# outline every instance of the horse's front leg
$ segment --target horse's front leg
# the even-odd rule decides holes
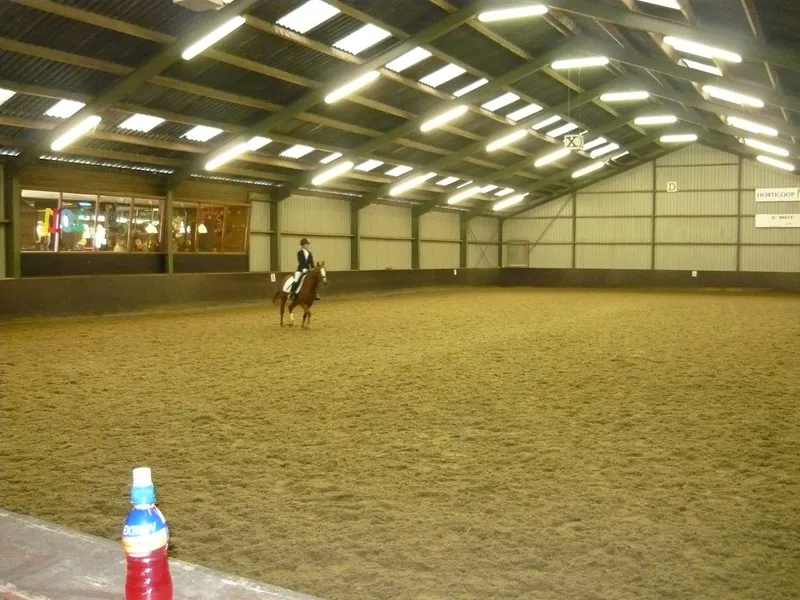
[[[284,328],[284,317],[286,301],[286,296],[284,295],[281,300],[280,311],[280,326]]]
[[[293,300],[289,307],[289,327],[294,326],[294,316],[293,311],[294,309],[297,305],[298,304],[296,300]]]

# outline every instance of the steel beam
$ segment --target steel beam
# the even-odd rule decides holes
[[[165,256],[165,264],[164,269],[166,274],[174,274],[174,250],[172,225],[173,215],[173,192],[169,191],[166,195],[163,215],[161,220],[162,250]]]
[[[21,278],[21,220],[20,215],[21,189],[19,179],[13,176],[0,163],[0,194],[4,207],[4,218],[6,222],[1,225],[5,228],[5,276],[9,278]]]

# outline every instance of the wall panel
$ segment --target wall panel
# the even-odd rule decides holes
[[[411,207],[390,205],[372,204],[359,211],[360,227],[360,235],[366,236],[411,238],[411,222],[412,218]]]
[[[515,217],[515,219],[535,218],[544,217],[552,217],[556,216],[563,217],[572,216],[572,207],[571,196],[567,195],[547,203],[533,208]]]
[[[547,245],[539,245],[531,247],[529,258],[529,266],[535,268],[572,268],[572,244],[549,244]]]
[[[693,144],[660,158],[656,162],[656,166],[684,166],[695,167],[703,165],[710,165],[729,164],[736,165],[738,162],[738,156],[698,144]]]
[[[525,240],[533,244],[538,243],[572,243],[572,218],[560,218],[522,219],[510,219],[505,221],[503,225],[503,238],[504,242]]]
[[[737,191],[685,191],[676,193],[656,192],[656,215],[661,216],[717,215],[737,215]]]
[[[641,217],[591,218],[577,218],[576,229],[576,241],[580,243],[595,243],[599,242],[608,243],[651,243],[652,227],[650,218]]]
[[[740,226],[741,244],[748,244],[772,245],[776,244],[795,244],[800,245],[800,228],[755,228],[755,216],[748,216],[740,218]],[[800,270],[800,264],[797,269]]]
[[[608,269],[650,269],[652,246],[648,244],[644,245],[614,245],[610,244],[598,245],[587,244],[576,246],[576,268]]]
[[[736,245],[723,246],[695,245],[690,246],[682,245],[655,245],[655,269],[665,270],[736,271]]]
[[[311,247],[316,261],[325,261],[327,269],[332,271],[343,270],[349,270],[351,265],[350,258],[350,237],[317,237],[311,239]],[[293,272],[297,266],[297,252],[300,248],[299,244],[301,235],[285,235],[280,236],[281,271]]]
[[[315,234],[335,234],[350,235],[350,201],[344,200],[312,196],[292,196],[279,204],[281,227],[282,231],[311,236]]]
[[[742,189],[771,188],[800,187],[800,175],[773,168],[751,160],[744,160],[742,174]]]
[[[498,231],[499,225],[499,219],[488,217],[478,217],[469,221],[467,228],[467,239],[471,242],[491,242],[495,243],[499,241]]]
[[[411,241],[362,239],[360,243],[360,270],[407,269],[411,269],[411,259],[412,245]]]
[[[576,213],[578,217],[589,216],[646,216],[652,214],[652,192],[621,192],[617,193],[588,194],[584,193],[578,193],[576,199]]]
[[[653,167],[652,163],[647,163],[610,179],[605,180],[592,185],[582,190],[584,193],[593,192],[624,192],[649,191],[652,189]]]
[[[493,268],[498,266],[498,253],[496,244],[490,244],[470,243],[467,247],[467,268]]]
[[[668,182],[676,182],[678,191],[714,190],[738,190],[738,165],[724,165],[722,166],[686,167],[660,167],[656,169],[656,191],[666,191]]]
[[[735,244],[737,239],[737,217],[658,217],[656,220],[655,235],[655,242],[682,243],[726,243]]]
[[[458,241],[460,236],[460,219],[459,214],[454,212],[435,211],[431,211],[421,216],[419,222],[419,234],[421,239],[438,240],[451,240]]]
[[[800,272],[800,246],[742,246],[740,250],[740,271],[785,272]]]
[[[256,272],[270,271],[270,234],[251,234],[249,248],[249,270]]]
[[[740,193],[740,215],[771,214],[791,214],[800,213],[800,202],[755,202],[755,190],[743,190]]]
[[[457,242],[420,242],[420,269],[458,268],[460,263],[460,244]]]

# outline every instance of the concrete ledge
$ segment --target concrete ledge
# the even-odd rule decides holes
[[[125,561],[122,546],[101,538],[86,535],[22,515],[0,510],[0,600],[86,600],[90,598],[116,600],[124,598]],[[170,560],[170,569],[173,579],[176,600],[320,600],[309,596],[254,581],[228,575],[181,561]]]

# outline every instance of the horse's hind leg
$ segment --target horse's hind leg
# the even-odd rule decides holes
[[[286,296],[283,296],[281,301],[280,310],[280,326],[284,328],[284,316],[286,301]]]
[[[289,309],[289,326],[294,326],[294,316],[293,311],[296,306],[297,306],[297,302],[293,301],[290,305],[288,311]]]

